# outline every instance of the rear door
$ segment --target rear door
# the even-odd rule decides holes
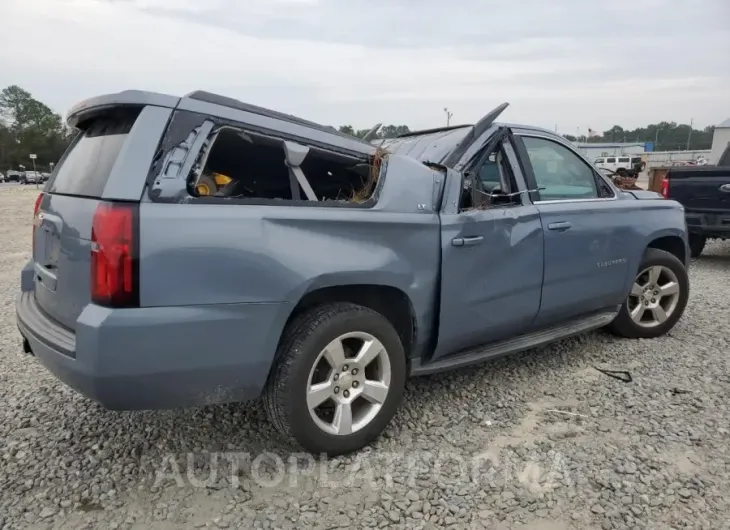
[[[122,109],[106,109],[85,119],[80,125],[80,131],[46,184],[35,215],[33,254],[35,277],[35,299],[46,315],[67,328],[74,329],[79,315],[90,301],[91,280],[90,276],[92,220],[97,207],[102,201],[139,199],[144,189],[144,183],[157,143],[146,151],[135,148],[135,143],[148,135],[150,126],[160,126],[159,112],[126,107]],[[158,140],[164,129],[165,119],[157,133]]]

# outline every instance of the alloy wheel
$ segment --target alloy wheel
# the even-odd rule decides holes
[[[372,335],[362,332],[352,332],[341,335],[327,345],[319,354],[309,374],[306,400],[310,415],[319,428],[332,435],[347,435],[359,431],[371,422],[377,415],[387,398],[391,381],[391,363],[384,345]]]
[[[627,303],[630,317],[638,325],[644,327],[653,327],[661,325],[668,320],[677,308],[680,296],[680,285],[676,275],[670,268],[660,265],[655,265],[641,271],[637,276],[630,293]]]

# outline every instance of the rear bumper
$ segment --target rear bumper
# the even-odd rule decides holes
[[[693,234],[703,235],[707,237],[716,238],[730,238],[730,212],[726,213],[710,213],[692,212],[686,211],[685,216],[689,232]]]
[[[289,312],[288,304],[228,304],[221,306],[164,307],[114,310],[90,304],[81,314],[74,333],[59,326],[38,308],[33,291],[22,292],[16,302],[17,324],[28,348],[47,369],[66,384],[109,409],[129,410],[172,408],[251,400],[259,396],[265,384],[281,332]]]

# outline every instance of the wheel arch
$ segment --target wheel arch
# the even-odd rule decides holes
[[[648,249],[656,249],[668,252],[676,257],[687,267],[689,256],[689,251],[684,238],[684,232],[675,228],[666,228],[648,234],[644,234],[645,239],[637,241],[632,245],[628,255],[629,265],[627,271],[624,288],[625,297],[629,292],[646,253]]]
[[[639,275],[647,267],[658,264],[665,268],[675,269],[676,279],[680,285],[680,289],[668,294],[678,296],[677,305],[673,310],[677,313],[670,315],[664,314],[664,320],[658,322],[651,328],[633,320],[627,301],[622,303],[617,317],[607,328],[619,336],[630,338],[652,338],[660,336],[671,330],[684,312],[689,294],[689,279],[686,268],[680,257],[682,253],[673,239],[677,239],[684,246],[685,240],[679,236],[666,236],[654,239],[644,252],[639,270]],[[642,294],[648,294],[646,288],[649,283],[637,285],[642,289]],[[644,304],[651,305],[645,296]],[[655,286],[661,286],[657,277]],[[651,303],[660,301],[654,300],[652,295]],[[647,260],[653,263],[647,265]],[[682,252],[687,252],[686,247]],[[654,291],[654,295],[660,294]],[[642,304],[641,299],[637,303]]]
[[[682,263],[686,265],[688,256],[686,243],[684,239],[677,235],[663,235],[653,239],[648,243],[647,248],[652,248],[665,251],[677,257]]]
[[[400,288],[385,284],[370,284],[361,283],[355,284],[320,286],[309,290],[302,296],[292,310],[285,325],[285,329],[293,319],[305,311],[319,305],[338,302],[348,302],[367,307],[381,314],[393,325],[401,340],[407,359],[411,356],[415,344],[418,331],[416,313],[413,303],[408,295]]]

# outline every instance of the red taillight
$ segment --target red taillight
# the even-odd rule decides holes
[[[35,251],[35,236],[38,222],[38,218],[40,207],[43,197],[43,193],[40,193],[35,201],[33,214],[32,229],[32,247],[31,252],[34,253]]]
[[[661,186],[661,193],[665,198],[669,198],[669,180],[666,176],[662,181]]]
[[[91,236],[92,243],[91,258],[91,298],[94,303],[110,307],[133,307],[139,305],[137,236],[138,220],[137,206],[132,204],[116,203],[100,203],[93,216]]]

